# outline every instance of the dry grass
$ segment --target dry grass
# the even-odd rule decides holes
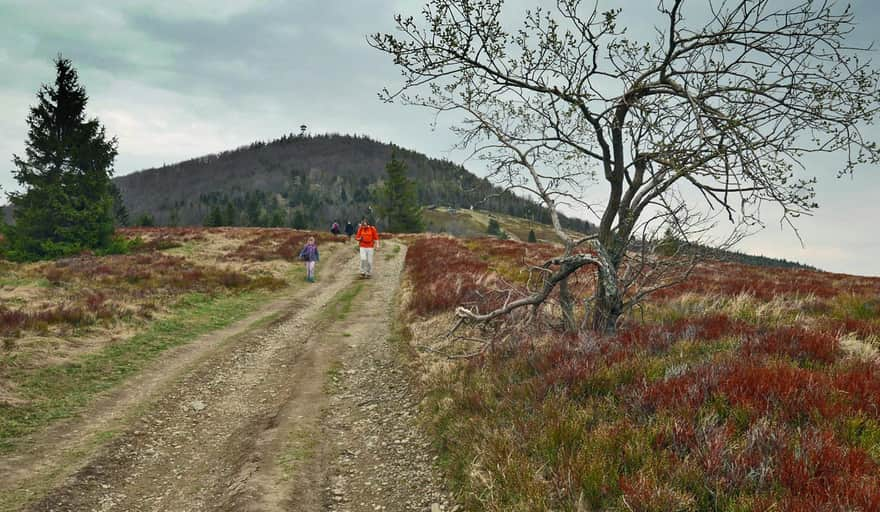
[[[855,359],[867,362],[876,362],[880,361],[880,341],[876,336],[866,340],[861,339],[853,333],[845,333],[840,338],[840,345],[842,350],[847,354]]]
[[[295,259],[300,243],[312,233],[289,230],[237,228],[130,228],[120,231],[127,238],[140,240],[131,254],[99,257],[87,254],[57,261],[17,265],[5,263],[0,291],[0,403],[15,403],[18,399],[13,376],[63,364],[129,338],[172,313],[178,303],[196,294],[211,297],[224,297],[252,291],[273,290],[288,286],[293,276],[302,270]],[[333,244],[326,243],[321,249],[332,250]]]

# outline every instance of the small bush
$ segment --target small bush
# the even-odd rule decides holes
[[[839,338],[824,332],[809,331],[799,327],[782,327],[771,331],[751,336],[741,345],[741,351],[747,356],[758,354],[765,354],[784,355],[800,362],[813,361],[828,364],[834,362],[838,355],[840,347]]]
[[[418,240],[410,246],[407,252],[405,264],[414,288],[412,300],[409,305],[410,309],[419,314],[425,314],[443,311],[467,302],[476,300],[485,289],[480,284],[488,269],[488,265],[480,260],[457,240],[444,237],[434,237]]]
[[[840,443],[833,432],[819,429],[809,429],[803,432],[779,455],[778,472],[779,482],[789,491],[789,496],[783,499],[783,510],[880,510],[880,481],[877,477],[878,465],[860,449],[847,447]]]
[[[858,362],[849,367],[838,370],[833,377],[834,387],[844,392],[847,401],[853,410],[874,419],[880,419],[880,365],[876,362]]]

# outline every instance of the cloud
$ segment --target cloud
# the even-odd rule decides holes
[[[388,57],[366,45],[367,34],[394,31],[393,13],[419,16],[423,3],[409,0],[312,1],[300,0],[111,0],[83,2],[79,0],[4,0],[0,5],[0,95],[0,185],[8,189],[15,185],[8,170],[12,153],[23,153],[27,111],[40,84],[55,79],[51,60],[59,51],[71,58],[90,97],[88,115],[98,116],[121,145],[116,170],[123,173],[176,161],[298,131],[303,123],[313,132],[363,133],[435,156],[461,161],[465,154],[447,151],[455,140],[445,127],[456,118],[442,115],[436,132],[431,129],[432,112],[379,102],[376,94],[382,87],[399,85],[400,76]],[[880,264],[872,260],[879,251],[870,221],[879,214],[871,192],[880,189],[880,176],[866,168],[852,181],[821,180],[819,192],[820,209],[814,217],[799,221],[808,249],[801,249],[797,237],[768,220],[769,227],[742,246],[755,252],[801,260],[832,270],[880,274]],[[630,37],[652,38],[646,31],[652,18],[643,11],[643,0],[614,3],[623,6]],[[866,0],[853,4],[864,29],[855,35],[863,41],[873,37],[872,29],[880,17]],[[518,26],[525,7],[553,4],[536,0],[508,0],[503,17]],[[834,166],[833,158],[811,160],[806,174],[824,176]],[[481,163],[469,160],[468,167],[482,173]]]

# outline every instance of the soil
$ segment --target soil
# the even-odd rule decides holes
[[[377,255],[373,279],[358,280],[356,252],[345,247],[318,265],[318,283],[301,286],[291,297],[269,304],[245,320],[170,351],[137,376],[97,400],[80,415],[33,435],[15,454],[0,458],[0,509],[43,511],[419,511],[458,510],[447,497],[429,443],[417,425],[419,395],[412,386],[405,353],[391,331],[406,248],[387,241]],[[359,289],[348,312],[338,296]]]

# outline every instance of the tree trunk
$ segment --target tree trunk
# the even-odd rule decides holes
[[[603,246],[599,245],[598,248],[604,264],[599,267],[596,291],[593,298],[592,310],[590,312],[590,323],[593,331],[612,335],[616,330],[618,320],[623,312],[623,302],[622,291],[619,287],[617,271],[617,260],[606,253]]]
[[[563,328],[565,332],[572,333],[577,331],[577,324],[574,311],[574,297],[572,296],[568,287],[568,277],[560,281],[559,284],[560,304],[562,311]]]
[[[600,282],[594,297],[590,320],[592,329],[596,332],[607,334],[615,334],[618,320],[622,314],[623,304],[622,298],[616,293],[609,293],[609,290]]]

